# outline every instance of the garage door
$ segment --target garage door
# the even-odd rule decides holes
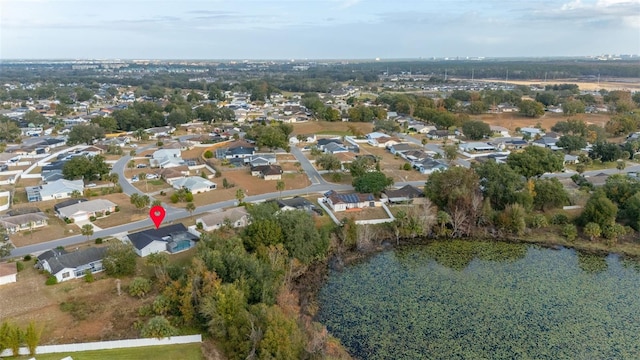
[[[88,221],[89,219],[89,218],[88,214],[84,214],[82,215],[78,215],[74,216],[74,220],[75,222]]]

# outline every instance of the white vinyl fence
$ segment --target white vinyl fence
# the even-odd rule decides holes
[[[150,346],[171,345],[181,344],[198,343],[202,343],[202,337],[199,333],[198,335],[178,336],[160,339],[154,338],[135,339],[82,343],[38,346],[36,349],[36,354],[63,353],[98,350],[125,348],[129,348]],[[20,347],[19,355],[29,355],[29,350],[25,347]],[[0,357],[8,357],[12,355],[11,350],[5,350],[0,355]]]

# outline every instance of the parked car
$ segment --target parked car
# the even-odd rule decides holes
[[[139,164],[135,167],[140,168],[145,168],[148,166],[145,164]]]

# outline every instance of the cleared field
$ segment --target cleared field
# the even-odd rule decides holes
[[[571,117],[561,114],[553,114],[547,113],[539,118],[531,118],[523,117],[517,114],[502,113],[500,114],[485,114],[477,116],[473,116],[472,119],[481,120],[491,125],[502,126],[514,132],[516,128],[529,127],[534,127],[538,124],[547,131],[559,121],[565,121],[569,119],[579,119],[584,121],[588,124],[594,124],[601,127],[605,126],[606,122],[610,119],[610,115],[604,114],[581,114]]]
[[[532,80],[498,80],[494,79],[478,80],[475,81],[481,82],[504,83],[520,85],[539,85],[543,86],[547,85],[564,84],[574,84],[578,85],[580,90],[595,91],[602,89],[610,91],[615,90],[623,90],[636,91],[640,90],[640,79],[601,79],[601,81],[582,81],[578,79],[554,79],[545,81],[544,79]]]

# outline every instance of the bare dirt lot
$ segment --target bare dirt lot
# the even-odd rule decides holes
[[[395,182],[403,181],[414,181],[425,180],[428,177],[415,170],[400,170],[400,167],[404,165],[406,161],[399,157],[397,158],[387,150],[383,148],[374,147],[367,144],[360,144],[360,154],[370,154],[376,156],[380,159],[380,169],[388,176],[393,178]]]
[[[610,115],[604,114],[581,114],[571,117],[561,114],[553,114],[547,113],[540,118],[530,118],[521,116],[517,114],[502,113],[500,114],[485,114],[472,117],[474,119],[481,120],[491,125],[502,126],[514,132],[516,128],[529,127],[533,127],[539,124],[546,130],[550,131],[551,127],[559,121],[565,121],[569,119],[579,119],[584,121],[588,124],[594,124],[603,127],[610,118]]]
[[[106,278],[101,274],[96,274],[97,281],[90,283],[79,280],[74,280],[51,286],[45,286],[46,276],[33,269],[33,260],[25,264],[25,269],[18,274],[18,282],[0,287],[0,319],[8,319],[24,327],[30,320],[43,327],[41,345],[128,338],[132,338],[138,335],[132,324],[137,319],[137,308],[147,300],[139,300],[131,297],[125,293],[117,297],[115,279]],[[67,303],[68,312],[62,311],[60,306],[63,302]],[[122,280],[122,290],[126,289],[129,280]]]
[[[609,91],[616,90],[622,90],[635,91],[640,90],[640,79],[601,79],[601,81],[582,81],[578,79],[557,79],[544,81],[544,79],[540,79],[536,80],[517,81],[511,80],[507,81],[503,80],[476,80],[481,81],[497,83],[506,83],[520,85],[539,85],[544,86],[544,85],[567,84],[577,84],[580,90],[593,91],[604,89]]]

